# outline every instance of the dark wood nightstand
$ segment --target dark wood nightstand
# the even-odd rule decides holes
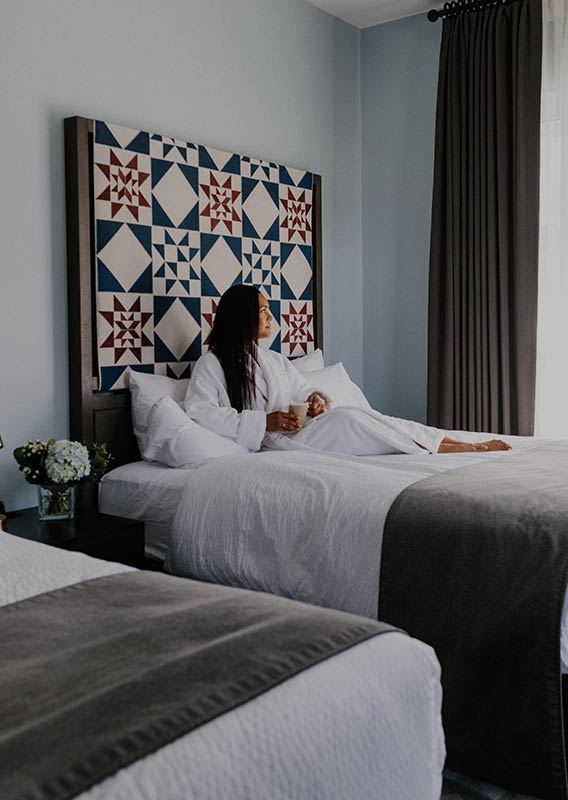
[[[68,550],[78,551],[105,560],[118,562],[143,569],[148,566],[144,553],[144,523],[136,520],[103,514],[96,512],[79,512],[73,520],[40,521],[37,507],[23,510],[5,520],[4,525],[6,532],[24,538]]]

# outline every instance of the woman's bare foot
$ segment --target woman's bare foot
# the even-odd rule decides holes
[[[511,445],[499,439],[489,440],[484,442],[472,443],[468,443],[446,437],[439,446],[438,453],[451,453],[474,452],[502,451],[512,449]]]
[[[508,450],[512,449],[512,446],[502,440],[496,439],[480,443],[485,446],[484,449],[491,451],[499,451]]]

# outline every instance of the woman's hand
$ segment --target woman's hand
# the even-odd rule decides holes
[[[267,414],[266,431],[269,432],[284,432],[293,433],[301,428],[300,420],[295,414],[283,411],[278,411]]]
[[[324,412],[325,408],[324,402],[320,396],[316,393],[312,393],[308,398],[307,403],[308,401],[309,407],[307,413],[308,417],[314,417],[319,415]]]

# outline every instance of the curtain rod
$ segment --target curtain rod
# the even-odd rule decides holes
[[[506,6],[510,5],[517,0],[450,0],[446,2],[441,10],[433,9],[428,12],[427,17],[430,22],[436,22],[437,20],[461,15],[463,13],[471,13],[483,9],[502,5]]]

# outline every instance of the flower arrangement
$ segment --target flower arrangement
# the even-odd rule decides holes
[[[91,448],[77,441],[51,439],[46,442],[35,439],[14,450],[14,456],[27,482],[40,486],[39,497],[40,518],[46,519],[72,517],[74,508],[74,495],[71,488],[87,483],[98,481],[104,474],[112,458],[105,444],[94,443]]]

